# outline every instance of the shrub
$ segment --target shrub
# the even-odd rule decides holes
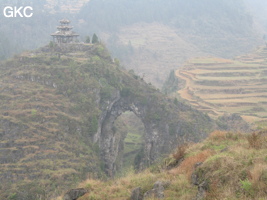
[[[91,37],[87,36],[85,42],[86,43],[90,43],[90,38]]]
[[[34,116],[36,116],[37,110],[33,109],[31,111],[31,115]]]
[[[209,185],[208,191],[206,197],[207,200],[210,200],[219,199],[219,197],[220,193],[218,187],[219,189],[219,180],[214,180],[210,182]]]
[[[175,152],[175,153],[172,154],[173,158],[177,161],[178,161],[183,158],[184,158],[186,150],[187,150],[188,146],[188,144],[183,144],[179,146],[178,146]]]
[[[261,139],[262,139],[260,135],[255,132],[251,133],[253,134],[247,136],[247,140],[249,144],[250,149],[251,148],[260,149],[262,145]]]
[[[186,175],[188,179],[190,179],[196,163],[203,162],[213,154],[214,153],[210,150],[205,150],[195,155],[191,156],[186,158],[178,167],[178,168],[171,170],[170,173],[177,174],[184,174]]]
[[[225,131],[215,131],[211,133],[209,139],[211,139],[213,141],[223,141],[228,139],[229,140],[238,140],[240,136],[241,135],[237,133],[233,133]]]
[[[241,180],[240,179],[241,187],[244,191],[244,192],[250,196],[253,196],[254,192],[253,190],[252,183],[247,179],[243,181]]]
[[[94,194],[89,194],[91,195],[87,198],[90,200],[99,200],[99,198]]]
[[[8,196],[8,200],[13,200],[17,199],[17,193],[13,193]]]
[[[92,39],[92,43],[94,44],[99,43],[99,40],[96,34],[94,32]]]
[[[112,87],[108,86],[104,87],[102,87],[100,91],[100,94],[101,100],[106,100],[110,98],[111,98],[113,90],[112,91]]]
[[[178,105],[179,103],[177,98],[175,98],[173,102],[175,105]]]

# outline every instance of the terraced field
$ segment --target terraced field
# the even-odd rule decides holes
[[[232,60],[208,57],[209,58],[196,58],[187,62],[182,69],[176,71],[176,76],[180,79],[184,80],[184,85],[178,87],[180,88],[178,92],[181,97],[189,102],[193,106],[198,109],[208,113],[211,117],[217,117],[227,112],[240,114],[246,121],[251,122],[260,121],[266,118],[267,120],[267,47],[259,47],[254,53],[238,57]]]

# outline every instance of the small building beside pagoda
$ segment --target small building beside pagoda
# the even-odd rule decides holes
[[[68,43],[73,43],[77,41],[79,35],[76,32],[72,31],[73,27],[68,24],[70,24],[70,20],[64,19],[63,20],[59,20],[60,24],[61,25],[57,26],[58,31],[54,32],[56,33],[51,34],[52,37],[54,42],[59,44]]]

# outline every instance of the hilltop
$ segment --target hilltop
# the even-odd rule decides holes
[[[164,0],[147,1],[109,0],[111,1],[95,0],[53,0],[42,0],[37,1],[33,0],[28,0],[20,1],[10,0],[5,2],[12,5],[21,6],[30,5],[34,7],[34,16],[28,19],[22,18],[15,18],[9,19],[0,15],[2,23],[0,25],[0,42],[4,48],[0,48],[0,59],[4,59],[9,57],[26,49],[35,49],[45,45],[50,39],[50,34],[54,32],[58,19],[67,18],[72,21],[72,24],[80,35],[80,41],[85,41],[87,36],[92,36],[95,32],[105,42],[112,53],[112,56],[119,58],[124,66],[128,69],[133,69],[140,76],[144,77],[146,81],[152,83],[160,89],[168,75],[169,71],[181,67],[186,60],[198,56],[205,56],[209,55],[226,58],[230,58],[250,51],[257,46],[264,43],[262,29],[257,27],[263,24],[258,22],[254,14],[248,12],[243,0],[230,1],[226,0],[217,1],[209,0],[200,1],[194,0],[187,2],[179,0],[169,0],[167,4]],[[4,4],[3,2],[1,6],[3,10]],[[256,10],[261,10],[258,6]],[[253,5],[254,1],[250,0]]]
[[[173,99],[167,98],[154,87],[132,72],[127,71],[121,67],[118,60],[113,60],[103,44],[71,44],[60,47],[55,44],[51,43],[37,50],[23,53],[0,63],[0,94],[1,98],[0,111],[1,115],[0,120],[0,181],[0,199],[22,199],[33,200],[37,198],[50,199],[89,176],[98,178],[116,175],[122,168],[124,149],[126,153],[137,152],[131,159],[137,169],[142,169],[159,160],[179,143],[183,143],[183,139],[197,141],[207,136],[216,126],[215,122],[205,115],[185,104]],[[137,137],[134,128],[128,139],[123,125],[116,120],[120,115],[128,111],[134,113],[143,125],[143,137]],[[140,145],[135,150],[126,143]]]

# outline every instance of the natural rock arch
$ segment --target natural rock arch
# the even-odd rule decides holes
[[[113,102],[110,102],[100,118],[98,132],[95,136],[95,142],[98,142],[102,159],[104,163],[106,172],[108,175],[113,176],[116,171],[116,167],[115,163],[120,150],[120,143],[124,138],[115,136],[115,133],[113,127],[115,120],[123,113],[127,111],[131,111],[138,117],[139,117],[144,125],[145,130],[144,141],[144,149],[142,161],[144,165],[149,165],[159,158],[162,154],[170,152],[177,144],[179,138],[183,136],[195,140],[198,138],[202,137],[208,132],[206,128],[211,128],[212,123],[208,122],[210,119],[197,111],[193,110],[188,106],[181,103],[179,105],[175,105],[169,101],[159,96],[150,96],[146,97],[145,102],[143,97],[133,95],[123,96],[119,92]],[[207,127],[200,124],[199,120],[206,122]],[[193,137],[191,133],[196,134]],[[189,116],[188,119],[184,116]]]

